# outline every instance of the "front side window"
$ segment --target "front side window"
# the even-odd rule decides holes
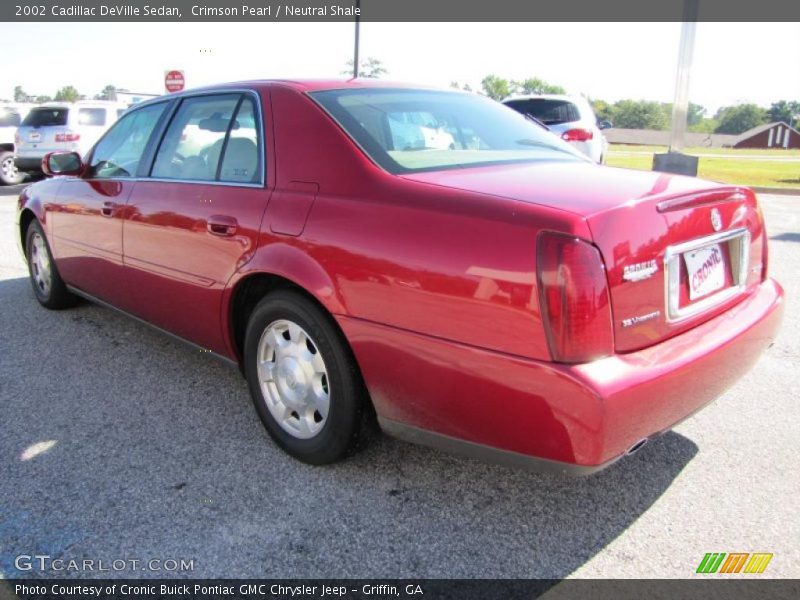
[[[255,108],[252,98],[239,94],[223,94],[187,98],[181,104],[168,128],[160,147],[152,171],[152,176],[158,178],[199,181],[257,182],[260,178],[260,171],[258,146],[259,140]]]
[[[389,172],[397,174],[418,171],[471,167],[494,164],[548,160],[586,160],[567,144],[520,114],[490,99],[474,94],[454,92],[402,89],[347,89],[316,92],[310,94],[345,130],[372,159]]]
[[[80,108],[78,111],[78,124],[82,126],[104,126],[106,123],[106,110],[103,108]]]
[[[126,114],[116,123],[98,143],[91,156],[89,168],[89,177],[96,178],[121,177],[131,177],[137,174],[138,168],[149,139],[167,105],[166,101],[141,108]]]

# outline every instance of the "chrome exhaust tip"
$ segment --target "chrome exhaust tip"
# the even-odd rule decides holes
[[[643,438],[634,444],[627,450],[626,454],[631,455],[640,450],[643,446],[647,444],[649,438]]]

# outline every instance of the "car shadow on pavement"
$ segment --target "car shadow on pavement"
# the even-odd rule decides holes
[[[776,241],[800,242],[800,233],[796,232],[786,232],[769,237],[771,241]]]
[[[0,336],[0,481],[0,576],[362,577],[562,578],[572,573],[627,529],[655,503],[699,450],[693,442],[671,431],[598,475],[578,479],[513,470],[457,457],[380,436],[358,455],[334,466],[312,467],[289,458],[270,441],[252,407],[244,380],[237,371],[110,310],[86,303],[65,311],[47,311],[36,304],[26,278],[0,280],[0,302],[4,308]],[[191,568],[166,572],[126,568],[118,572],[18,570],[17,556],[38,554],[70,560],[192,560]]]

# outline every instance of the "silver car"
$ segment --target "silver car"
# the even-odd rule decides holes
[[[529,95],[510,98],[502,103],[521,113],[532,117],[547,127],[547,128],[597,163],[604,162],[609,144],[601,131],[612,126],[608,121],[598,123],[596,116],[588,100],[580,96],[554,95]]]
[[[96,101],[43,105],[32,108],[22,122],[15,137],[15,162],[18,169],[24,172],[41,172],[41,160],[48,152],[65,151],[78,152],[82,157],[124,111],[125,107],[113,102]]]

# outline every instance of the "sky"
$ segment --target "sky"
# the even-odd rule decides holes
[[[162,93],[165,70],[184,69],[188,88],[233,80],[268,78],[337,78],[353,52],[353,24],[349,23],[1,23],[0,48],[7,61],[0,87],[0,98],[12,98],[15,84],[31,95],[54,95],[58,87],[73,85],[90,98],[108,84],[138,92]],[[447,87],[453,80],[479,88],[481,78],[490,73],[511,79],[539,77],[578,93],[613,102],[625,98],[672,102],[681,23],[363,23],[361,27],[361,55],[380,59],[389,71],[387,79]],[[718,107],[750,101],[764,106],[781,99],[800,101],[800,23],[698,23],[689,98],[715,112]]]

